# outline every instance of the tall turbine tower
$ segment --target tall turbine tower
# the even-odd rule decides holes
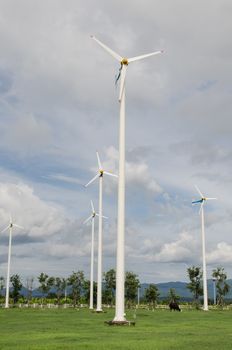
[[[98,152],[96,152],[97,156],[98,164],[99,169],[97,174],[84,186],[87,187],[92,183],[98,178],[99,178],[99,215],[98,213],[99,218],[99,222],[98,243],[98,261],[97,282],[97,307],[96,311],[98,312],[102,312],[102,217],[103,219],[102,210],[102,205],[103,183],[103,177],[105,174],[110,176],[117,177],[119,177],[116,175],[111,173],[104,170],[103,169]]]
[[[204,214],[204,205],[207,200],[214,200],[217,198],[206,198],[201,192],[197,186],[195,184],[195,187],[200,196],[200,198],[201,199],[192,201],[192,204],[196,204],[201,203],[199,214],[201,214],[201,218],[202,236],[202,254],[203,274],[203,290],[204,304],[203,309],[204,311],[208,311],[208,301],[207,282],[206,262],[205,245],[205,233]]]
[[[91,259],[90,276],[90,296],[89,309],[93,310],[93,284],[94,266],[94,226],[95,216],[98,215],[95,211],[92,200],[91,201],[91,207],[92,211],[91,216],[86,219],[83,223],[83,224],[87,224],[91,219],[92,226],[91,243]]]
[[[115,52],[93,36],[91,36],[100,46],[112,56],[121,64],[119,74],[117,80],[120,78],[119,98],[120,108],[120,115],[119,138],[119,172],[118,195],[118,218],[117,241],[117,251],[116,274],[116,299],[115,316],[113,322],[116,323],[127,323],[124,314],[125,314],[124,310],[125,306],[124,297],[124,279],[125,269],[124,265],[125,255],[124,251],[125,221],[125,81],[127,68],[130,63],[136,61],[155,55],[162,53],[164,51],[158,51],[143,55],[131,58],[126,58],[121,56]]]
[[[10,272],[11,256],[12,238],[12,233],[13,227],[15,227],[23,229],[24,228],[14,223],[13,222],[11,215],[10,218],[10,222],[8,226],[4,229],[3,228],[2,233],[9,229],[9,239],[8,254],[8,258],[7,275],[6,291],[5,308],[9,308],[9,292],[10,276]]]

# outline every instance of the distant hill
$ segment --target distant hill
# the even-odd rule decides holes
[[[192,295],[188,289],[187,288],[187,283],[185,282],[180,282],[179,281],[175,282],[158,283],[155,285],[159,288],[160,298],[166,298],[168,294],[170,288],[176,289],[175,290],[177,295],[178,295],[183,299],[189,300],[192,299]],[[208,279],[207,283],[208,293],[208,297],[213,300],[213,281]],[[232,279],[231,279],[227,281],[230,286],[230,292],[227,294],[226,299],[232,299]],[[140,294],[142,298],[143,296],[146,288],[150,285],[146,283],[142,283],[144,284],[141,284],[141,292]]]

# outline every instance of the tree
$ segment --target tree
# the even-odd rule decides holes
[[[114,299],[115,292],[116,286],[116,271],[113,269],[111,269],[105,273],[104,274],[105,287],[104,294],[104,300],[112,306]]]
[[[131,304],[133,304],[137,295],[137,292],[140,285],[140,283],[137,275],[132,272],[126,272],[125,287],[125,295],[127,302],[129,308]]]
[[[0,296],[2,293],[2,291],[5,286],[5,278],[2,276],[0,276]]]
[[[221,306],[223,306],[224,302],[224,298],[227,293],[229,292],[230,288],[229,284],[226,282],[227,278],[227,275],[222,267],[217,267],[217,268],[213,270],[212,277],[216,278],[217,299],[217,304]]]
[[[180,296],[176,294],[176,292],[174,288],[170,288],[169,291],[168,295],[168,299],[169,303],[171,302],[178,303],[178,302],[180,298]]]
[[[17,274],[15,274],[11,276],[10,281],[12,284],[12,290],[11,294],[14,301],[14,304],[17,303],[18,300],[20,296],[20,291],[23,285],[22,285],[20,276]]]
[[[187,284],[187,288],[192,292],[194,300],[194,302],[197,308],[199,305],[199,298],[202,294],[203,296],[202,279],[202,274],[201,269],[202,268],[193,266],[189,268],[188,267],[187,271],[190,282],[191,283]]]
[[[34,281],[34,277],[27,277],[26,280],[27,296],[27,303],[31,300],[32,296],[33,287]]]
[[[145,293],[145,299],[152,308],[154,308],[157,302],[158,297],[160,294],[156,285],[154,284],[150,284],[148,288],[146,288]]]
[[[78,272],[73,272],[68,278],[68,285],[71,286],[72,290],[71,289],[71,294],[73,301],[73,306],[75,307],[77,304],[80,298],[82,289],[84,288],[84,282],[85,280],[83,271],[76,271]]]
[[[56,292],[57,300],[58,305],[60,305],[60,301],[62,296],[65,292],[67,284],[67,280],[64,278],[56,277],[54,280],[54,287],[56,288]]]
[[[85,280],[84,283],[83,287],[84,297],[86,303],[89,303],[90,299],[90,282],[89,280]],[[97,301],[97,284],[94,280],[93,285],[93,304],[96,305]]]
[[[39,290],[44,294],[47,296],[51,288],[54,284],[55,279],[54,277],[50,277],[46,274],[45,273],[41,273],[38,278],[39,284],[40,282]],[[42,301],[43,303],[43,299],[42,297]]]

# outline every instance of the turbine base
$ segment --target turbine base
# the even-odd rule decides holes
[[[136,322],[134,321],[130,321],[126,320],[120,321],[110,320],[112,321],[106,321],[104,322],[110,326],[135,326]]]

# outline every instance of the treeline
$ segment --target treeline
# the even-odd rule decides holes
[[[11,275],[10,302],[14,304],[19,303],[35,303],[46,304],[51,303],[59,305],[66,304],[72,304],[74,307],[80,304],[88,304],[90,295],[90,281],[86,279],[83,271],[76,271],[66,278],[60,277],[50,276],[43,272],[36,278],[32,277],[27,277],[24,287],[21,277],[17,274]],[[125,277],[125,294],[126,306],[130,308],[139,302],[148,304],[153,309],[159,301],[160,294],[158,288],[155,284],[150,284],[145,290],[142,297],[139,298],[139,294],[140,282],[138,276],[132,272],[126,272]],[[202,271],[200,267],[191,266],[187,269],[187,273],[189,280],[187,287],[192,294],[194,307],[199,308],[201,304],[200,298],[203,294],[202,281]],[[114,269],[109,269],[103,276],[102,303],[112,306],[115,304],[116,274]],[[216,304],[223,307],[225,295],[229,292],[229,286],[227,282],[227,275],[222,267],[219,267],[212,272],[212,277],[215,282]],[[171,288],[165,301],[161,303],[179,302],[181,297],[177,295],[175,289]],[[3,290],[5,286],[5,281],[3,277],[0,277],[0,291],[1,299],[0,301],[3,305],[4,301]],[[97,296],[97,283],[94,281],[94,304],[96,304]],[[42,296],[34,298],[35,291],[39,291]],[[36,281],[39,285],[37,289],[34,288]],[[23,294],[22,291],[23,286],[25,289]]]

